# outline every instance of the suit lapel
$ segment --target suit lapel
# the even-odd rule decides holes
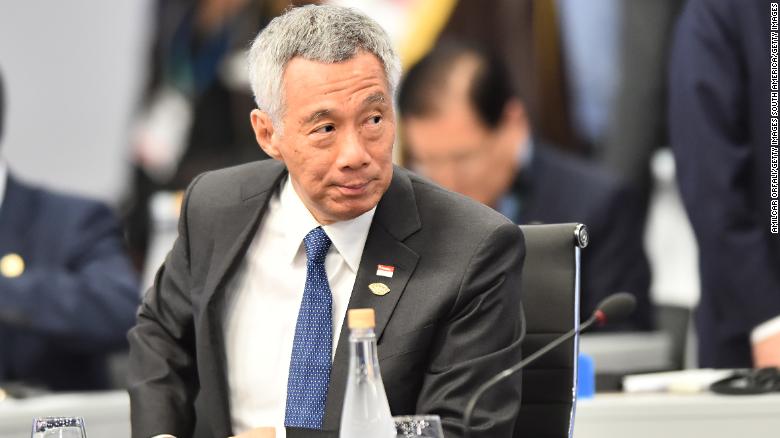
[[[405,170],[395,168],[391,185],[378,205],[366,242],[348,308],[374,308],[376,315],[376,337],[380,339],[405,288],[417,264],[419,256],[402,242],[421,227],[411,182]],[[323,427],[327,430],[335,430],[339,428],[348,370],[349,350],[349,330],[345,320],[339,338],[330,379]],[[373,283],[384,283],[391,291],[382,296],[375,295],[368,287]],[[393,266],[395,269],[391,278],[376,275],[378,264]]]

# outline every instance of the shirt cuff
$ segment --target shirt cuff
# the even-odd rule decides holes
[[[751,333],[751,343],[755,344],[775,335],[780,334],[780,315],[774,318],[760,324],[753,329]]]

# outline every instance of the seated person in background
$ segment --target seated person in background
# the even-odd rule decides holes
[[[461,42],[449,41],[435,48],[408,72],[400,87],[399,101],[404,139],[410,167],[447,188],[461,193],[494,208],[518,224],[580,222],[587,225],[592,241],[582,255],[581,293],[582,297],[581,314],[587,318],[605,296],[624,290],[635,295],[639,304],[629,323],[617,327],[624,329],[648,329],[652,327],[651,306],[648,295],[650,273],[643,247],[641,216],[631,192],[617,179],[587,162],[557,152],[552,148],[534,141],[528,115],[522,101],[512,88],[506,69],[500,60],[484,49]]]
[[[21,183],[10,173],[4,160],[0,159],[0,384],[12,382],[44,387],[53,390],[86,390],[108,388],[109,378],[106,359],[109,353],[126,348],[126,333],[132,325],[140,299],[137,278],[126,254],[118,221],[107,207],[97,202],[47,191]],[[2,82],[0,77],[0,134],[2,134],[3,107]]]
[[[251,435],[258,427],[277,427],[277,436],[316,436],[339,428],[346,384],[349,345],[344,318],[348,308],[375,308],[379,361],[392,414],[426,413],[440,415],[447,438],[461,438],[463,409],[476,388],[520,358],[520,277],[524,252],[523,235],[513,223],[487,207],[437,186],[391,164],[395,136],[394,91],[399,75],[399,61],[384,30],[363,14],[335,6],[304,6],[274,19],[256,38],[249,53],[252,86],[258,106],[250,115],[257,142],[272,159],[201,174],[191,183],[183,202],[178,238],[141,306],[136,327],[131,330],[130,392],[133,438],[147,438],[158,435],[226,437],[235,433]],[[473,437],[510,438],[520,405],[519,382],[513,381],[486,394],[475,412]]]

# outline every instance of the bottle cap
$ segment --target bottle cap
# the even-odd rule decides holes
[[[348,326],[350,329],[363,328],[375,328],[375,314],[374,309],[370,308],[366,308],[364,309],[352,309],[348,311]]]

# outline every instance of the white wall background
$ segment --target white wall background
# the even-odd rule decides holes
[[[23,179],[49,187],[97,197],[115,205],[126,184],[129,116],[135,105],[143,77],[147,46],[151,31],[150,0],[0,0],[0,69],[3,73],[6,95],[6,118],[1,152],[14,172]]]

